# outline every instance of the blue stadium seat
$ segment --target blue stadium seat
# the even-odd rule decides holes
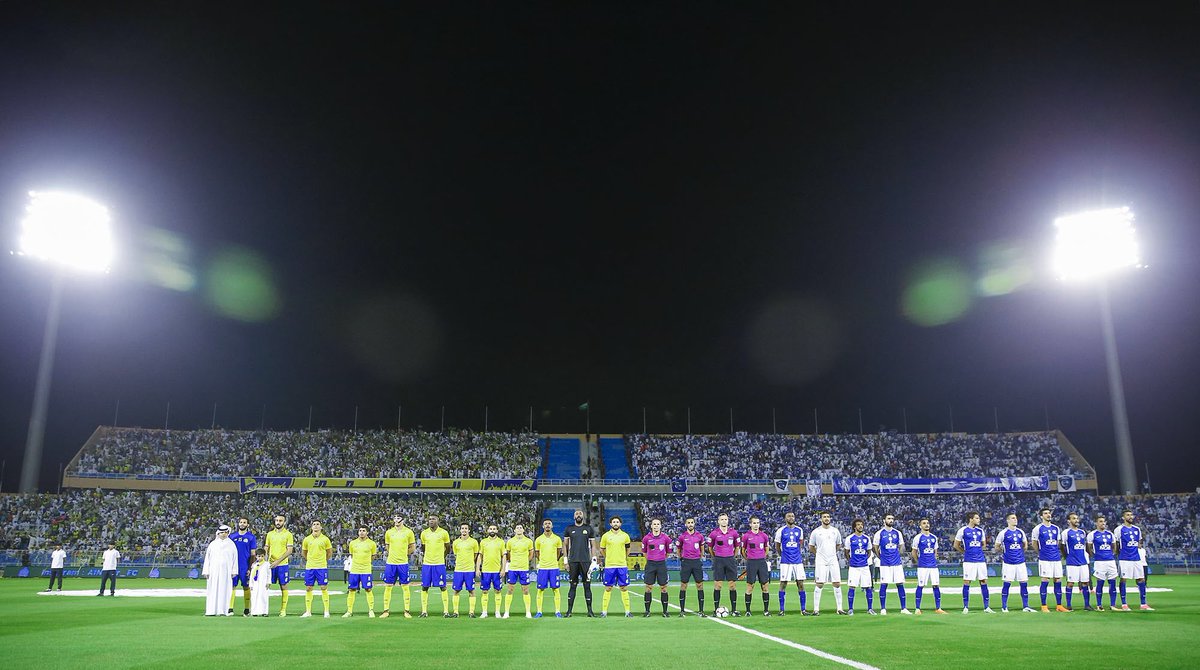
[[[579,479],[581,475],[580,466],[580,443],[578,438],[550,438],[550,445],[547,453],[546,476],[550,479]]]
[[[626,447],[624,439],[619,437],[600,437],[599,442],[600,457],[604,463],[605,479],[631,479],[632,475],[629,468],[626,452]]]

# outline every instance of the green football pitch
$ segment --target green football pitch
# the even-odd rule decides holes
[[[634,620],[621,617],[621,601],[614,589],[609,618],[602,620],[577,616],[586,606],[579,593],[574,619],[525,619],[519,591],[513,603],[513,619],[467,619],[444,620],[439,596],[430,594],[430,619],[368,619],[365,600],[360,594],[354,618],[345,619],[344,584],[331,584],[332,619],[322,619],[319,594],[314,603],[315,618],[302,619],[303,595],[290,596],[288,618],[203,617],[203,598],[182,593],[203,587],[203,581],[122,579],[116,597],[95,597],[98,579],[66,579],[63,594],[40,595],[41,579],[0,579],[0,643],[6,668],[144,668],[275,667],[529,668],[550,665],[557,668],[675,667],[972,668],[1003,667],[1200,668],[1200,576],[1155,576],[1150,579],[1152,612],[1022,613],[1015,587],[1008,614],[983,614],[979,595],[972,596],[973,612],[961,614],[961,584],[950,580],[943,590],[945,615],[932,614],[932,595],[926,592],[923,616],[866,617],[863,598],[857,598],[854,618],[833,616],[832,592],[824,594],[822,617],[703,619],[695,617],[662,619],[657,601],[652,618],[644,618],[640,584],[630,588]],[[992,606],[999,608],[999,584],[992,585]],[[400,589],[393,593],[393,613],[400,608]],[[1137,591],[1131,587],[1128,602],[1137,608]],[[419,594],[413,589],[412,609],[419,612]],[[798,608],[794,589],[789,596],[789,610]],[[1037,606],[1037,587],[1031,582],[1031,603]],[[376,607],[381,609],[382,588],[376,588]],[[551,594],[545,595],[546,611],[553,611]],[[908,605],[913,607],[913,585],[908,586]],[[271,598],[272,612],[278,613],[279,598]],[[602,589],[594,589],[597,610]],[[894,590],[888,604],[896,608]],[[677,586],[669,590],[674,604]]]

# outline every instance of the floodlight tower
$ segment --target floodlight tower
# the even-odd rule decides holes
[[[114,254],[109,212],[105,207],[82,196],[58,192],[31,192],[18,243],[18,254],[51,263],[54,267],[49,308],[46,322],[19,489],[23,493],[36,493],[41,464],[49,394],[61,308],[64,274],[69,271],[106,272]]]
[[[1122,491],[1127,495],[1137,492],[1137,482],[1129,425],[1106,278],[1123,269],[1140,265],[1133,213],[1128,206],[1077,213],[1056,219],[1055,270],[1063,280],[1093,281],[1098,289],[1111,404],[1116,442],[1118,467]]]

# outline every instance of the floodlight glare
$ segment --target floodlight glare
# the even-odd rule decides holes
[[[108,269],[115,253],[107,208],[85,197],[61,192],[31,192],[26,217],[21,223],[21,233],[18,246],[20,254],[85,271],[102,272]]]
[[[1054,263],[1055,271],[1060,278],[1071,280],[1082,280],[1096,278],[1118,269],[1139,265],[1139,255],[1135,229],[1133,225],[1134,215],[1128,206],[1084,212],[1057,218],[1054,223],[1057,229]]]

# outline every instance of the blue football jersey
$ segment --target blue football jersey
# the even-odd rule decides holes
[[[918,557],[918,567],[923,568],[936,568],[938,565],[937,557],[938,543],[938,539],[936,535],[923,533],[919,533],[914,537],[913,548],[917,551]]]
[[[964,549],[963,562],[968,563],[986,562],[984,550],[984,544],[985,534],[983,529],[979,527],[973,527],[965,526],[960,528],[956,535],[956,540],[962,543]]]
[[[780,546],[780,562],[784,564],[800,564],[804,561],[802,556],[804,531],[800,526],[789,526],[785,525],[776,530],[774,541]]]
[[[1060,529],[1056,525],[1043,523],[1035,527],[1032,534],[1039,544],[1038,559],[1044,561],[1062,561],[1062,556],[1060,545]]]
[[[1118,559],[1122,561],[1129,561],[1140,562],[1141,558],[1138,550],[1141,545],[1142,534],[1140,528],[1136,526],[1127,526],[1123,525],[1119,527],[1119,537],[1120,547]]]
[[[849,563],[849,567],[867,567],[870,554],[870,550],[872,541],[870,537],[866,535],[851,534],[846,539],[846,546],[850,553]]]
[[[1087,533],[1081,529],[1076,529],[1068,528],[1063,535],[1063,544],[1066,548],[1066,557],[1067,565],[1074,566],[1080,566],[1087,565],[1088,561],[1087,555],[1085,549],[1087,541]]]
[[[1114,537],[1111,531],[1106,530],[1102,531],[1096,530],[1089,533],[1088,540],[1093,546],[1093,556],[1095,561],[1110,561],[1115,560],[1114,549]]]
[[[1026,533],[1021,528],[1006,528],[999,534],[999,542],[1002,546],[1003,550],[1003,563],[1011,565],[1021,564],[1025,562],[1024,546],[1027,541]]]
[[[256,537],[252,532],[248,531],[244,533],[236,532],[230,533],[229,539],[233,541],[237,552],[239,568],[242,572],[248,571],[251,562],[250,557],[252,553],[257,547]]]
[[[899,530],[882,528],[875,535],[873,543],[879,547],[880,566],[896,566],[902,564],[903,538]]]

